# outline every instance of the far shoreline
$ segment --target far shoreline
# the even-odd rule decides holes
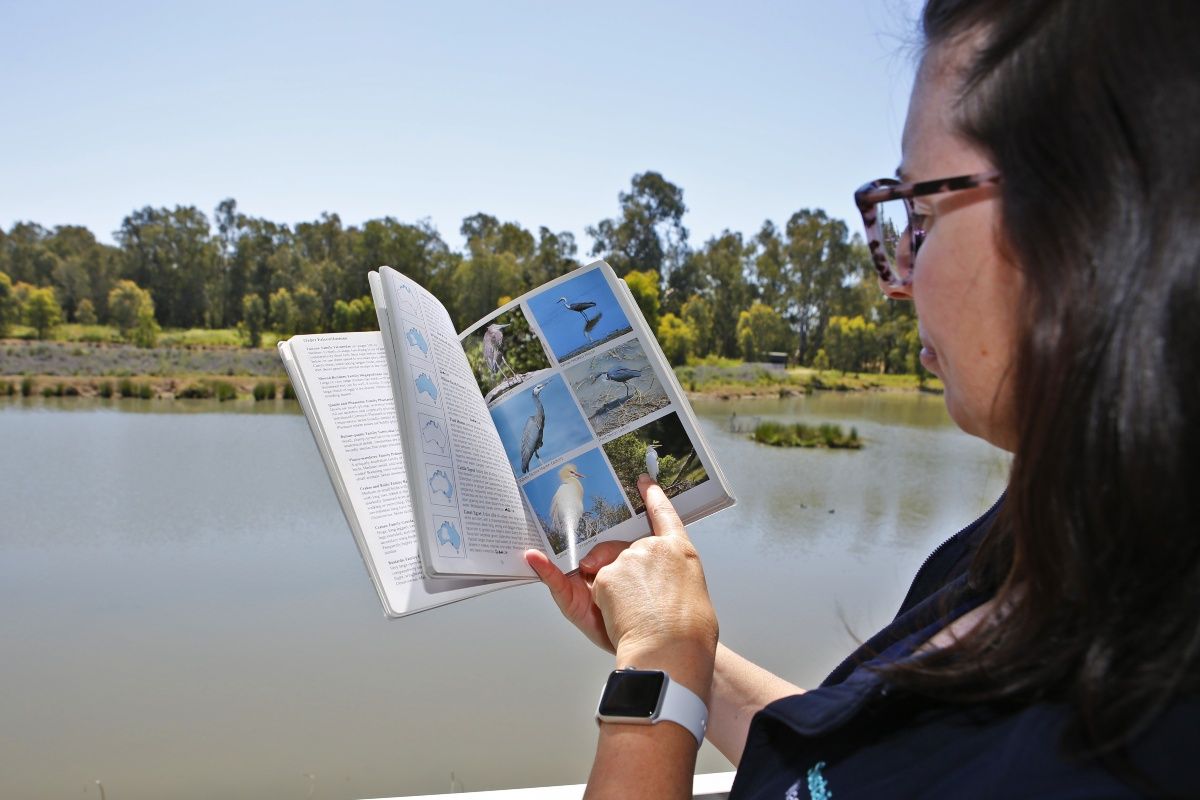
[[[241,398],[272,399],[290,393],[290,384],[274,348],[251,348],[222,346],[137,348],[131,345],[0,339],[0,397],[128,397],[140,399],[211,398],[231,400]],[[711,359],[673,368],[680,386],[690,400],[723,401],[758,398],[781,398],[824,392],[943,393],[939,379],[909,374],[853,373],[722,359]]]

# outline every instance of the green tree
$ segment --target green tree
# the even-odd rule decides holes
[[[335,301],[332,320],[333,331],[353,331],[374,330],[378,329],[377,318],[371,296],[364,296],[348,302],[341,300]]]
[[[576,258],[577,246],[574,235],[569,232],[554,233],[544,226],[539,228],[538,241],[533,254],[526,260],[524,274],[524,289],[532,289],[578,267],[579,263]]]
[[[624,280],[629,287],[634,299],[652,330],[657,330],[659,321],[660,302],[659,275],[655,272],[648,270],[644,271],[632,270],[625,274]]]
[[[296,332],[297,319],[298,315],[296,304],[287,288],[281,287],[270,295],[268,302],[269,323],[272,330],[284,336],[290,336]]]
[[[841,220],[829,218],[823,210],[804,209],[793,214],[786,225],[787,285],[788,302],[784,314],[798,334],[797,352],[801,363],[809,363],[816,350],[822,346],[821,338],[840,298],[846,293],[845,281],[862,272],[862,252],[853,247],[846,224]],[[827,348],[832,359],[834,354]]]
[[[31,290],[24,305],[25,323],[34,328],[38,339],[46,339],[53,328],[62,323],[62,311],[56,299],[54,289],[50,287],[38,287]]]
[[[153,303],[144,303],[138,309],[136,323],[132,331],[131,340],[136,346],[143,348],[153,348],[156,344],[161,329],[156,319]]]
[[[296,310],[295,325],[295,333],[305,334],[321,332],[322,328],[322,319],[320,299],[318,293],[304,284],[296,288],[292,295]]]
[[[367,221],[358,235],[352,237],[355,263],[368,271],[383,265],[391,266],[431,291],[437,280],[454,265],[449,249],[435,228],[425,220],[416,224],[401,223],[390,217]],[[362,282],[350,289],[355,293],[360,292],[366,280],[363,274]]]
[[[266,320],[266,308],[261,296],[257,294],[245,294],[242,300],[242,320],[238,326],[238,332],[247,347],[259,347]]]
[[[13,282],[10,276],[4,272],[0,272],[0,339],[8,335],[9,327],[20,319],[22,314],[22,307],[14,288]]]
[[[83,325],[94,325],[99,321],[92,300],[88,298],[83,298],[76,309],[75,316],[76,322]]]
[[[684,303],[681,312],[682,319],[687,322],[693,333],[694,341],[692,353],[701,357],[711,354],[714,349],[714,314],[712,305],[702,297],[694,296]]]
[[[631,270],[651,270],[664,277],[683,263],[687,254],[687,230],[681,222],[686,209],[682,189],[667,180],[658,172],[649,171],[632,176],[630,191],[619,193],[620,217],[603,220],[585,231],[595,240],[591,255],[604,257],[621,277]]]
[[[142,324],[143,309],[149,309],[150,315],[154,313],[154,304],[150,293],[130,280],[122,280],[117,282],[110,292],[107,299],[109,322],[116,327],[123,338],[130,339],[135,328]]]
[[[721,236],[710,239],[701,250],[691,254],[688,261],[695,265],[700,280],[702,294],[712,305],[712,349],[719,355],[733,357],[738,356],[737,323],[741,311],[750,306],[754,290],[748,279],[748,262],[752,254],[752,248],[745,245],[740,234],[726,231]]]
[[[790,337],[790,332],[785,322],[773,308],[756,301],[749,309],[741,312],[737,326],[737,335],[742,358],[748,361],[760,361],[765,360],[767,353],[787,348]]]
[[[875,323],[866,321],[862,316],[849,317],[835,316],[830,318],[825,331],[826,350],[831,367],[844,373],[864,371],[871,360],[875,348],[877,331]]]
[[[668,313],[662,316],[657,329],[657,338],[669,362],[673,365],[683,365],[695,350],[697,337],[694,329],[689,323],[673,314]]]
[[[207,217],[195,207],[178,206],[174,209],[146,207],[127,216],[115,235],[125,254],[125,275],[153,294],[158,318],[165,325],[178,327],[202,327],[210,323],[220,284],[219,248],[211,236]]]

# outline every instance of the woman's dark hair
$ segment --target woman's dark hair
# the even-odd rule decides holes
[[[933,656],[887,670],[891,679],[914,690],[960,701],[1021,704],[1043,700],[1067,703],[1072,712],[1066,743],[1077,753],[1116,758],[1175,698],[1195,695],[1200,684],[1200,173],[1200,11],[1190,2],[1110,0],[929,0],[922,19],[927,51],[960,45],[962,89],[957,110],[959,130],[1002,171],[1000,241],[1024,282],[1012,381],[1018,440],[1005,504],[973,564],[973,580],[996,593],[1001,618]]]

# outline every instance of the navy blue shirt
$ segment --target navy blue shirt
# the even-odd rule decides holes
[[[968,563],[999,509],[999,504],[937,548],[918,573],[894,621],[838,666],[818,689],[771,703],[753,718],[730,798],[853,800],[857,798],[933,797],[942,798],[1127,798],[1144,796],[1096,763],[1073,761],[1061,751],[1060,739],[1069,714],[1064,706],[1048,703],[1031,705],[1016,711],[995,711],[984,707],[943,704],[890,688],[878,673],[864,666],[902,660],[948,623],[986,599],[971,592],[967,582]],[[1200,701],[1179,701],[1130,747],[1131,760],[1169,796],[1200,798]]]

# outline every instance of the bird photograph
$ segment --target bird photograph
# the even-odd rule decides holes
[[[477,383],[488,404],[496,402],[500,396],[530,380],[536,380],[540,373],[552,367],[541,340],[533,330],[520,306],[516,307],[483,321],[463,337],[462,343]]]
[[[560,362],[572,359],[631,331],[632,327],[602,269],[598,266],[585,270],[563,282],[553,284],[540,293],[530,297],[526,303],[553,354]]]
[[[559,566],[571,570],[587,552],[586,541],[632,517],[632,513],[608,465],[599,449],[594,448],[573,456],[564,463],[527,482],[523,488],[555,555],[570,553],[571,564]]]
[[[649,359],[639,340],[635,338],[574,364],[566,370],[567,379],[593,429],[601,436],[626,426],[668,405],[671,401],[650,365]]]
[[[603,447],[625,495],[637,514],[644,510],[637,484],[638,477],[644,472],[658,482],[668,497],[674,497],[707,480],[708,476],[703,464],[697,456],[690,440],[677,414],[672,412],[606,443]]]
[[[591,441],[592,434],[571,396],[561,375],[553,375],[549,378],[531,385],[527,383],[520,389],[505,395],[501,401],[491,406],[490,412],[514,473],[518,478],[539,471],[543,465]]]
[[[544,442],[545,416],[544,406],[540,399],[540,394],[546,388],[547,383],[539,383],[532,388],[530,395],[534,405],[534,413],[527,419],[523,429],[520,444],[521,474],[527,473],[532,459],[540,457],[540,451]]]

